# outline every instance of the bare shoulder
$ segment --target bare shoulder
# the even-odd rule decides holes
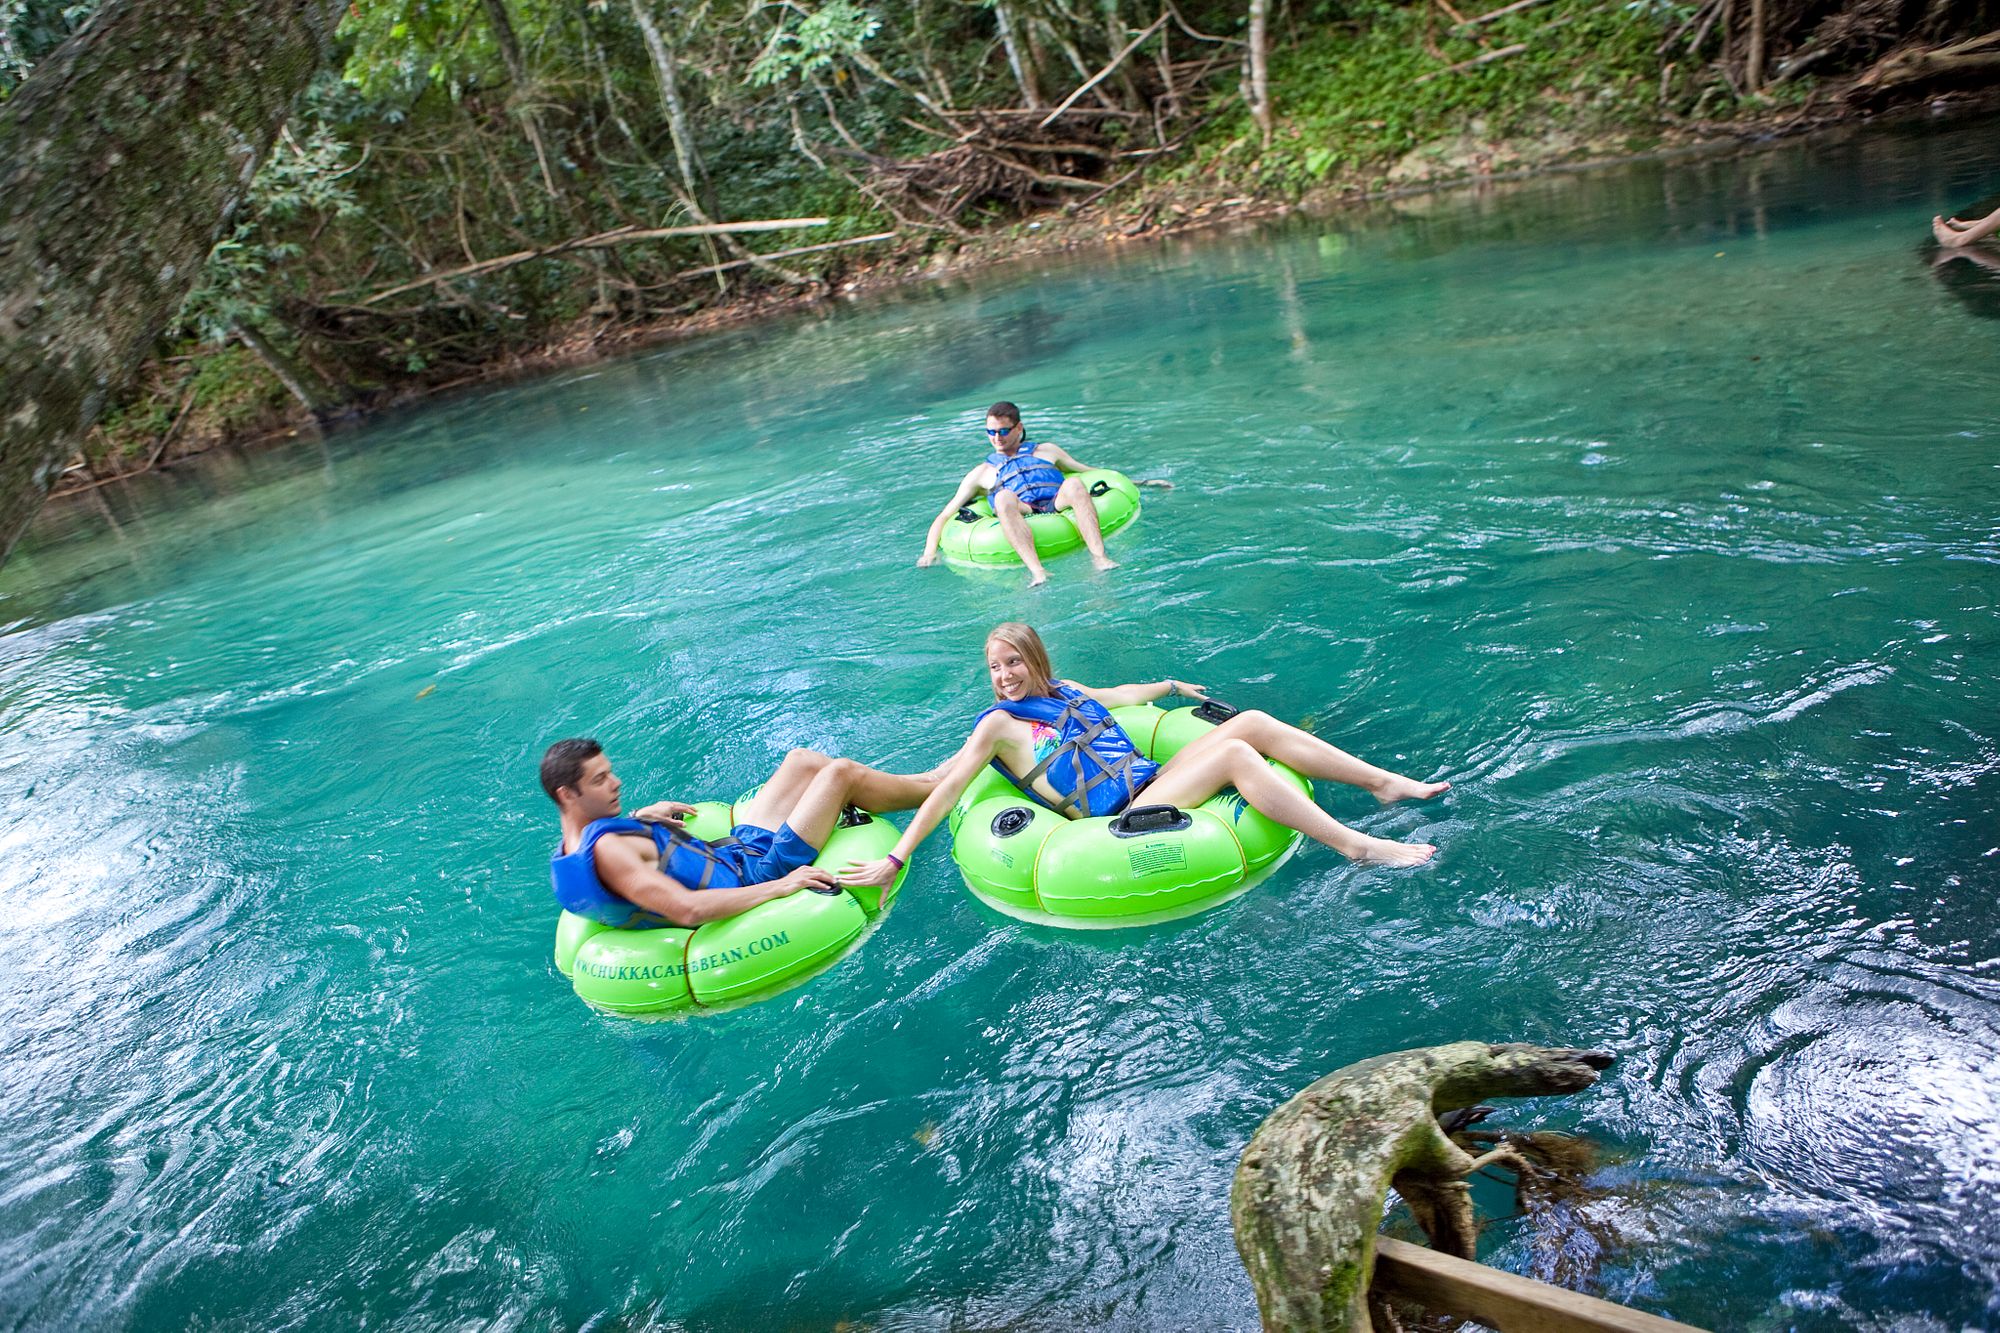
[[[1018,723],[1012,715],[997,709],[981,715],[971,736],[976,740],[982,737],[990,737],[1006,732]]]
[[[995,711],[982,715],[961,749],[961,754],[970,756],[982,761],[993,754],[998,747],[1018,738],[1017,733],[1023,726],[1018,720],[1003,711]]]

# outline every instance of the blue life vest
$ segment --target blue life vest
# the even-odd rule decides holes
[[[985,460],[996,469],[995,491],[1004,488],[1013,491],[1025,506],[1032,507],[1053,501],[1064,480],[1064,474],[1050,461],[1035,456],[1036,442],[1024,441],[1012,457],[995,450]]]
[[[1018,701],[1001,701],[979,714],[981,719],[997,710],[1024,721],[1046,723],[1058,732],[1058,744],[1026,775],[1013,775],[997,757],[991,765],[1038,804],[1050,805],[1033,787],[1034,780],[1044,774],[1062,799],[1049,807],[1069,817],[1114,815],[1121,811],[1159,770],[1159,765],[1144,757],[1103,706],[1073,687],[1057,681],[1054,696],[1034,696]]]
[[[623,817],[595,820],[584,829],[576,850],[551,858],[553,894],[564,910],[613,927],[632,929],[672,928],[675,923],[637,906],[608,888],[598,875],[594,859],[595,844],[606,835],[640,833],[651,837],[659,851],[661,872],[693,890],[742,886],[741,868],[717,850],[733,843],[733,838],[712,844],[664,825]]]

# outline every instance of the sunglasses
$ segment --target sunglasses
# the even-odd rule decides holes
[[[990,437],[998,437],[1010,433],[1018,427],[1019,423],[1014,424],[1016,425],[1000,429],[986,428],[985,433]]]

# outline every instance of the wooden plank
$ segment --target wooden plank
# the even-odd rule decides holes
[[[1411,1301],[1431,1310],[1478,1321],[1504,1333],[1703,1333],[1690,1326],[1383,1236],[1377,1238],[1374,1292]]]

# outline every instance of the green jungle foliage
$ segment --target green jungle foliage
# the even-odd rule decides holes
[[[1581,0],[1554,0],[1466,30],[1436,6],[1406,6],[1370,0],[1354,8],[1348,21],[1323,27],[1274,55],[1273,83],[1287,93],[1280,109],[1282,127],[1268,150],[1257,150],[1247,111],[1232,118],[1233,136],[1217,146],[1217,159],[1247,158],[1259,183],[1270,189],[1298,190],[1347,174],[1376,184],[1378,170],[1415,148],[1463,134],[1490,143],[1566,130],[1588,133],[1656,127],[1661,118],[1659,24],[1625,9]]]
[[[1253,0],[854,0],[358,0],[339,30],[339,58],[310,88],[133,399],[89,443],[93,470],[150,458],[169,427],[188,440],[278,420],[294,395],[321,412],[406,385],[458,379],[511,357],[767,293],[807,290],[893,251],[906,259],[1043,211],[1094,202],[1112,189],[1276,194],[1379,184],[1411,149],[1455,142],[1472,170],[1483,146],[1562,135],[1638,148],[1678,116],[1725,114],[1757,85],[1759,107],[1799,98],[1809,81],[1877,59],[1900,29],[1875,13],[1890,0],[1773,0],[1764,67],[1748,68],[1741,27],[1751,7],[1724,0],[1535,0],[1483,23],[1505,0],[1287,0],[1268,9],[1270,134],[1249,110]],[[0,0],[0,101],[89,18],[92,3]],[[821,217],[826,223],[737,235],[687,235],[575,246],[586,238],[714,222]],[[1933,0],[1903,26],[1931,37],[1984,18],[1997,0]],[[888,231],[894,242],[838,246]]]

